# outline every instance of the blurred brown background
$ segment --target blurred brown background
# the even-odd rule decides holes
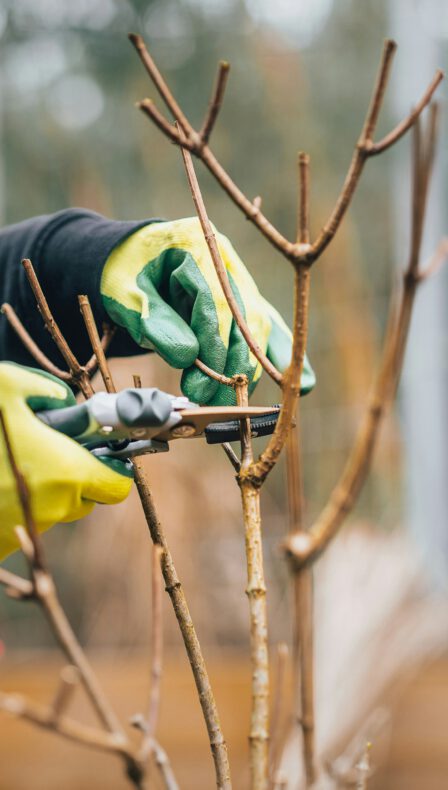
[[[225,104],[212,141],[214,150],[248,196],[262,195],[265,212],[284,233],[294,235],[297,149],[307,150],[312,160],[312,227],[316,233],[334,203],[364,116],[385,35],[398,38],[397,69],[381,120],[379,135],[409,109],[437,67],[446,65],[448,26],[446,5],[442,1],[344,0],[259,1],[221,0],[0,0],[0,149],[1,219],[5,223],[79,204],[119,219],[158,216],[173,218],[192,215],[193,209],[179,154],[134,107],[135,100],[155,94],[125,35],[130,29],[141,33],[191,120],[201,120],[220,57],[229,60],[232,67]],[[426,287],[414,337],[396,413],[386,421],[370,479],[351,520],[347,541],[332,551],[317,579],[319,702],[322,749],[333,747],[338,726],[349,741],[372,710],[390,708],[392,713],[375,737],[372,758],[379,768],[369,787],[385,790],[443,790],[448,772],[448,661],[443,658],[448,642],[443,588],[448,555],[446,477],[447,331],[446,325],[447,272]],[[347,456],[372,380],[397,267],[405,262],[409,206],[408,139],[399,148],[369,163],[349,216],[313,277],[309,354],[319,383],[303,404],[302,428],[307,520],[319,513]],[[235,767],[236,787],[244,787],[249,680],[244,551],[238,492],[231,469],[220,449],[198,441],[178,441],[170,453],[145,460],[158,507],[210,666]],[[44,540],[66,610],[123,718],[146,705],[150,599],[150,545],[135,495],[114,509],[99,508],[81,524],[56,527]],[[0,789],[125,787],[120,771],[107,758],[87,753],[4,717],[0,721]],[[166,666],[160,739],[171,755],[183,788],[204,788],[213,786],[205,734],[169,600],[165,601]],[[55,644],[36,608],[16,604],[0,595],[1,660],[0,687],[47,701],[55,682]],[[241,216],[202,168],[197,169],[211,219],[232,241],[262,289],[288,319],[292,312],[289,268]],[[272,648],[291,637],[288,577],[278,546],[287,528],[284,469],[281,462],[262,493]],[[127,386],[138,371],[145,385],[178,392],[178,374],[153,356],[112,363],[118,386]],[[427,242],[428,254],[446,227],[446,119],[442,131]],[[270,404],[279,397],[269,381],[261,381],[253,402]],[[9,569],[23,570],[20,556],[7,560]]]

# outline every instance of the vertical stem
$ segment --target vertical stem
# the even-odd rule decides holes
[[[314,678],[313,591],[312,568],[303,568],[294,573],[292,578],[294,619],[294,650],[293,655],[295,679],[295,698],[299,707],[297,718],[302,728],[303,744],[303,757],[307,786],[311,786],[315,779],[314,707]],[[290,530],[291,534],[296,535],[303,532],[303,488],[299,433],[299,424],[296,429],[292,429],[288,438],[287,449],[287,471]]]
[[[269,742],[269,666],[267,624],[266,589],[264,575],[260,507],[260,488],[254,485],[249,478],[239,474],[238,478],[242,499],[247,565],[247,584],[246,591],[249,601],[252,680],[252,704],[249,740],[250,750],[251,790],[267,790],[269,778],[268,746]],[[250,430],[245,423],[242,427],[242,452],[241,473],[252,464],[253,458]],[[248,392],[247,381],[240,377],[236,379],[235,388],[238,406],[248,406]]]
[[[151,670],[151,684],[147,723],[147,734],[152,738],[155,734],[157,725],[160,701],[163,653],[163,588],[160,562],[162,551],[160,547],[153,544],[152,549],[152,598],[151,649],[152,653]]]
[[[285,682],[288,665],[289,652],[287,644],[283,642],[277,646],[277,659],[275,680],[273,685],[274,689],[274,697],[270,729],[271,733],[270,750],[270,774],[271,784],[275,784],[277,780],[277,774],[278,764],[281,757],[282,739],[282,728],[285,704]]]
[[[310,240],[309,224],[310,200],[309,177],[309,173],[310,157],[305,153],[300,151],[298,160],[299,170],[299,206],[297,228],[297,242],[301,244],[309,244]]]
[[[306,777],[306,786],[311,787],[316,779],[315,760],[314,693],[314,649],[313,626],[313,578],[311,568],[305,568],[295,574],[294,583],[296,622],[296,636],[298,645],[300,672],[300,720],[303,736],[303,755]]]
[[[227,747],[222,732],[217,708],[200,645],[189,610],[183,589],[177,574],[166,539],[156,513],[152,495],[143,470],[138,461],[134,461],[135,480],[153,543],[161,549],[161,568],[167,591],[171,599],[173,607],[192,669],[206,726],[215,768],[217,790],[231,790],[230,768],[228,760]]]
[[[112,393],[117,392],[114,385],[107,361],[106,356],[97,328],[89,300],[86,295],[79,295],[78,300],[80,309],[89,337],[91,344],[96,356],[99,369],[107,392]]]

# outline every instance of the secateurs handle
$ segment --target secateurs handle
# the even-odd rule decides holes
[[[114,395],[103,393],[96,394],[88,402],[67,408],[44,411],[37,414],[40,419],[54,429],[86,445],[96,436],[107,436],[111,439],[129,438],[129,433],[142,427],[151,433],[154,428],[154,433],[170,419],[173,409],[173,400],[171,396],[155,388],[128,388]]]

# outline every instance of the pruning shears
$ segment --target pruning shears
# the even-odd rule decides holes
[[[223,443],[238,440],[240,435],[240,419],[250,418],[252,436],[268,435],[274,431],[279,411],[279,406],[265,407],[203,407],[191,402],[185,397],[172,395],[155,388],[128,388],[116,393],[97,393],[84,403],[66,408],[38,412],[36,416],[52,428],[74,439],[95,455],[120,459],[128,459],[134,456],[168,451],[170,440],[182,438],[204,437],[209,444]]]

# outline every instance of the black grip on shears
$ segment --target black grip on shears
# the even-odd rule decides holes
[[[239,441],[240,437],[240,422],[237,420],[210,424],[205,430],[205,437],[208,444],[221,444],[227,442]],[[272,434],[275,429],[279,413],[277,413],[250,418],[251,434],[253,438]]]
[[[74,406],[39,412],[35,414],[40,420],[55,430],[69,437],[74,438],[82,435],[88,428],[90,420],[88,409],[85,403]]]

